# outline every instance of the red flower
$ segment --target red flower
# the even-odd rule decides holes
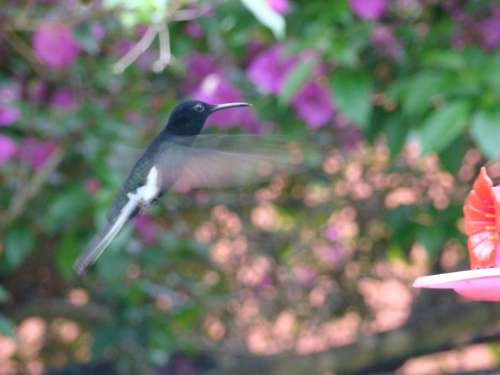
[[[480,268],[493,267],[497,267],[497,249],[499,242],[498,232],[500,223],[497,222],[497,213],[500,209],[500,186],[494,188],[491,180],[483,166],[480,172],[474,183],[472,191],[468,195],[464,206],[465,232],[469,237],[467,242],[470,258],[470,265],[472,269]]]

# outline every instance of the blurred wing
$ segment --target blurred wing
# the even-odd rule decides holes
[[[192,140],[192,144],[183,140],[179,143],[175,140],[159,155],[155,163],[160,171],[165,190],[172,188],[177,191],[187,191],[198,188],[220,188],[250,184],[269,178],[272,174],[291,170],[297,165],[292,162],[286,141],[275,138],[266,138],[248,135],[234,136],[201,135]]]

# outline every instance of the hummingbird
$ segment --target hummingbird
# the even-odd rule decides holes
[[[89,265],[93,264],[109,245],[124,226],[143,209],[155,203],[164,193],[173,188],[180,191],[192,188],[223,184],[249,167],[269,159],[254,152],[220,151],[201,146],[196,143],[208,117],[217,111],[240,107],[249,107],[250,103],[240,102],[212,105],[198,100],[187,100],[174,107],[165,126],[150,143],[131,169],[128,176],[116,195],[107,213],[107,223],[93,238],[73,266],[77,273],[82,274]],[[214,144],[213,135],[206,144]]]

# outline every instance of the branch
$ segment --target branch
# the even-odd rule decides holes
[[[169,26],[163,25],[159,28],[158,35],[159,33],[159,47],[160,51],[159,54],[159,58],[154,62],[153,67],[154,72],[160,72],[171,62],[172,58],[170,43],[170,35],[168,27]]]
[[[45,163],[42,168],[38,170],[31,180],[27,183],[25,187],[17,192],[14,196],[11,204],[1,222],[5,227],[17,218],[22,215],[29,201],[38,194],[45,184],[52,173],[56,170],[63,158],[63,151],[60,149],[56,149]]]
[[[113,71],[118,74],[123,73],[123,71],[137,59],[141,55],[148,49],[155,37],[158,31],[157,26],[149,26],[140,41],[136,44],[117,62],[113,68]]]
[[[104,321],[112,319],[112,313],[106,308],[93,303],[89,303],[80,306],[72,304],[65,300],[59,299],[61,300],[56,300],[32,302],[27,305],[16,307],[12,310],[8,309],[6,312],[10,318],[17,322],[19,322],[28,317],[33,316],[39,316],[48,320],[61,317],[83,323],[92,323]]]
[[[38,75],[43,76],[48,76],[49,74],[48,70],[40,62],[33,52],[32,48],[20,37],[16,33],[15,31],[10,31],[3,34],[3,39],[17,52],[24,58],[29,62]],[[2,36],[0,32],[0,40]]]
[[[291,353],[263,357],[249,354],[237,354],[219,351],[211,353],[213,357],[218,359],[220,365],[213,374],[224,375],[234,374],[247,375],[259,373],[270,375],[276,375],[285,374],[289,375],[318,374],[329,371],[345,374],[364,373],[371,372],[376,369],[391,367],[402,364],[406,360],[413,357],[438,352],[473,343],[496,340],[500,339],[500,330],[497,325],[500,308],[494,305],[487,306],[476,304],[456,304],[453,310],[434,319],[426,319],[424,324],[416,325],[377,335],[360,337],[356,343],[309,355],[298,355]],[[475,337],[473,333],[481,333],[488,329],[494,333]]]

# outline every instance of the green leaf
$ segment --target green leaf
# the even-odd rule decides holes
[[[75,234],[69,233],[64,235],[63,239],[60,242],[58,247],[56,251],[55,260],[56,265],[58,270],[63,276],[67,280],[71,279],[71,278],[76,276],[76,275],[73,269],[73,264],[76,259],[82,250],[83,250],[77,241],[76,242]]]
[[[104,323],[99,326],[99,329],[95,329],[93,333],[93,337],[91,349],[92,355],[95,359],[99,359],[103,357],[109,347],[113,347],[117,339],[117,335],[120,331],[114,326],[109,323]]]
[[[419,132],[419,137],[423,153],[434,152],[439,152],[445,148],[458,137],[467,124],[470,110],[470,106],[467,102],[462,101],[451,103],[435,111],[427,118]]]
[[[15,335],[15,327],[11,320],[4,316],[5,315],[0,314],[0,334],[6,336],[14,337]]]
[[[285,34],[285,21],[284,17],[275,11],[271,8],[267,1],[263,0],[240,0],[246,8],[252,12],[259,22],[271,30],[276,38],[279,39],[283,38]]]
[[[310,58],[302,61],[288,74],[284,82],[283,87],[280,93],[279,98],[279,102],[283,105],[288,104],[294,95],[310,76],[316,64],[316,59]]]
[[[3,303],[7,301],[8,297],[8,293],[6,289],[2,286],[0,284],[0,303]]]
[[[415,115],[423,112],[430,106],[432,98],[439,95],[444,96],[446,92],[447,84],[447,77],[443,73],[431,72],[423,72],[413,77],[412,81],[409,81],[403,96],[402,105],[403,112],[408,115]]]
[[[409,130],[409,125],[405,122],[401,116],[395,115],[388,118],[385,123],[384,130],[388,145],[392,158],[399,154],[405,143]]]
[[[435,226],[425,226],[421,228],[418,232],[417,237],[417,241],[421,243],[425,248],[429,254],[433,259],[438,255],[444,241],[445,237],[443,233],[442,228]]]
[[[439,159],[442,166],[447,170],[453,174],[456,174],[462,165],[463,158],[467,150],[468,142],[464,137],[460,137],[450,144],[444,149],[439,153]]]
[[[344,113],[355,123],[362,128],[365,128],[369,122],[372,110],[372,102],[373,82],[372,78],[367,72],[345,69],[338,69],[333,75],[331,84],[332,84],[333,91],[336,105],[340,111]]]
[[[466,64],[464,57],[459,53],[455,51],[451,50],[443,50],[439,49],[437,50],[433,50],[424,55],[422,59],[423,64],[430,67],[459,71],[465,68]]]
[[[500,135],[500,109],[490,110],[491,111],[484,110],[480,110],[475,113],[472,119],[471,133],[474,140],[482,152],[490,159],[496,159],[500,157],[500,147],[499,143]]]
[[[81,186],[76,186],[60,193],[50,206],[47,212],[45,222],[44,223],[49,231],[53,232],[75,221],[77,221],[81,212],[88,207],[89,201],[88,195]]]
[[[31,232],[25,227],[17,227],[8,232],[6,240],[6,251],[5,253],[7,262],[11,268],[15,268],[20,265],[29,254],[33,248],[34,244],[34,240]]]

